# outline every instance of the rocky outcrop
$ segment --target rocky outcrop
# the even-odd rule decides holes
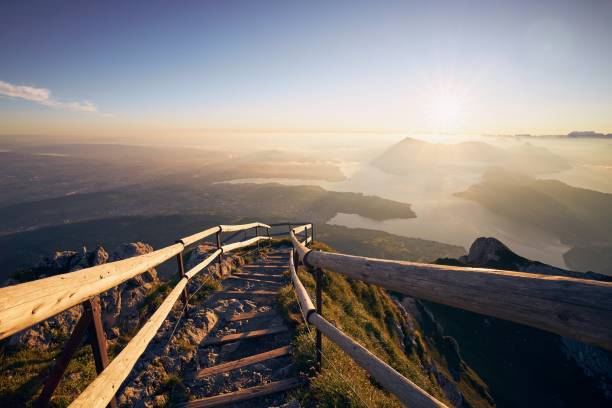
[[[202,308],[204,309],[191,310],[188,316],[175,333],[177,322],[181,318],[180,309],[175,309],[173,316],[166,320],[126,381],[125,386],[116,397],[120,406],[129,407],[150,407],[165,406],[169,400],[168,391],[169,383],[180,376],[187,366],[196,364],[197,356],[196,348],[204,339],[218,322],[218,316],[213,310]]]
[[[229,275],[230,271],[236,267],[244,264],[245,262],[243,258],[239,255],[223,256],[222,254],[220,263],[216,259],[207,269],[218,277],[225,277]],[[217,247],[206,243],[204,243],[195,247],[191,253],[185,265],[186,269],[188,270],[192,268],[209,257],[212,253],[216,251]]]
[[[100,296],[103,311],[102,313],[103,325],[107,333],[107,338],[112,339],[116,338],[120,333],[133,333],[139,326],[141,322],[140,309],[143,305],[148,294],[159,285],[159,281],[157,277],[157,273],[155,269],[151,269],[111,289]],[[153,252],[153,249],[150,245],[139,242],[122,245],[115,249],[110,261],[116,261]]]
[[[147,296],[159,283],[155,269],[152,269],[100,295],[103,325],[109,340],[115,339],[121,334],[131,333],[140,325],[140,316],[139,311]],[[149,245],[140,242],[121,244],[113,251],[111,256],[101,245],[89,252],[85,246],[79,251],[58,251],[49,256],[42,259],[33,269],[34,276],[40,278],[78,270],[151,252],[153,248]],[[82,306],[78,305],[17,334],[10,339],[10,344],[47,349],[66,339],[72,331],[82,313]]]
[[[564,276],[585,279],[590,279],[604,281],[612,281],[612,277],[606,275],[590,272],[585,273],[566,270],[536,261],[529,260],[515,253],[500,241],[495,238],[487,237],[480,237],[475,240],[471,246],[468,254],[459,258],[459,263],[466,266],[495,268],[548,275],[559,276]]]

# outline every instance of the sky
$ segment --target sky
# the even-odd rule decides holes
[[[179,134],[195,138],[227,132],[290,132],[365,133],[560,134],[575,130],[612,131],[612,1],[416,1],[180,1],[79,2],[63,1],[1,1],[0,6],[0,135],[76,135],[95,138],[126,136],[172,137]]]

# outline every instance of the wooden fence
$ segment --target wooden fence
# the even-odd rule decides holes
[[[358,343],[331,324],[318,313],[303,285],[297,275],[294,264],[294,258],[292,253],[290,264],[291,277],[304,319],[307,323],[312,325],[349,355],[387,390],[393,394],[406,406],[411,407],[438,408],[446,406],[427,393]]]
[[[313,225],[304,225],[291,229],[290,236],[294,248],[290,262],[292,282],[306,322],[317,329],[315,344],[318,365],[320,369],[322,351],[321,334],[326,336],[348,354],[378,382],[388,391],[395,395],[401,403],[408,407],[443,407],[444,405],[382,361],[323,318],[321,285],[324,268],[367,283],[376,285],[408,295],[532,326],[610,350],[612,350],[612,283],[582,279],[480,268],[470,268],[377,259],[311,250],[307,245],[313,240],[313,235],[307,232]],[[297,275],[295,268],[299,261],[316,276],[316,307],[312,302]]]
[[[270,240],[269,234],[270,226],[262,223],[253,223],[240,225],[220,225],[178,240],[175,244],[147,254],[123,260],[7,287],[0,289],[0,339],[5,338],[77,305],[85,302],[106,291],[176,256],[178,265],[179,281],[156,311],[124,348],[109,364],[105,344],[102,350],[94,348],[94,356],[96,360],[105,361],[98,369],[99,375],[71,405],[73,407],[103,407],[107,405],[116,406],[114,399],[115,394],[164,321],[178,299],[183,295],[183,302],[187,301],[187,283],[197,274],[225,253],[256,244],[263,240]],[[80,343],[86,331],[75,329],[60,357],[56,367],[44,388],[36,405],[46,406],[68,362]],[[183,253],[185,248],[212,235],[216,235],[217,249],[190,270],[185,273],[183,262]],[[255,236],[249,240],[221,245],[221,234],[225,232],[245,231],[255,229]],[[95,339],[104,339],[101,324],[96,324]],[[85,313],[77,324],[77,328],[83,327],[82,321],[92,318],[91,314]],[[259,236],[259,228],[267,229],[267,236]],[[99,322],[99,307],[93,319]]]
[[[311,250],[308,246],[314,239],[314,226],[311,222],[289,224],[289,234],[294,250],[290,263],[292,282],[306,322],[316,327],[317,368],[321,369],[322,333],[346,352],[378,382],[408,407],[441,407],[445,406],[325,320],[323,316],[321,287],[323,268],[346,276],[412,296],[532,326],[607,349],[612,351],[612,283],[573,278],[478,268],[469,268],[377,259]],[[177,261],[179,281],[156,311],[113,361],[108,364],[104,344],[102,349],[92,344],[99,375],[73,403],[70,407],[93,407],[114,406],[115,395],[179,298],[188,301],[187,284],[192,278],[225,253],[257,244],[261,241],[271,239],[270,229],[282,224],[251,223],[240,225],[220,225],[186,237],[165,248],[140,256],[0,289],[0,339],[7,337],[81,303],[85,304],[84,322],[79,321],[61,356],[53,373],[60,376],[85,331],[80,329],[91,323],[99,347],[104,342],[99,321],[99,308],[93,300],[98,295],[174,257]],[[185,271],[182,258],[185,248],[212,235],[216,235],[216,250],[189,271]],[[295,270],[299,262],[316,275],[316,302],[315,306],[300,281]],[[221,233],[237,233],[251,229],[255,231],[254,237],[237,242],[222,244]],[[59,379],[50,378],[37,405],[46,405]],[[259,235],[259,228],[266,229],[266,236]]]
[[[531,326],[606,349],[612,351],[612,283],[592,280],[491,269],[450,266],[370,258],[318,251],[312,251],[295,236],[301,229],[295,229],[290,236],[300,261],[313,270],[325,268],[349,277],[415,297]]]

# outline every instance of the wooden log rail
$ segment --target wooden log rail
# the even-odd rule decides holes
[[[269,232],[270,226],[260,223],[238,225],[222,225],[213,227],[181,239],[174,244],[151,253],[127,259],[3,288],[0,288],[0,339],[5,338],[90,299],[176,256],[179,260],[180,277],[177,284],[152,316],[119,354],[99,375],[74,402],[71,406],[105,407],[113,398],[116,392],[150,342],[180,296],[185,292],[188,282],[196,275],[224,253],[251,246],[263,240],[270,240]],[[217,249],[206,258],[187,272],[183,271],[182,257],[184,248],[214,234],[217,236]],[[221,246],[220,233],[254,229],[257,236],[250,239]],[[267,230],[269,236],[258,236],[259,227]]]
[[[446,406],[427,393],[358,343],[331,324],[318,313],[296,272],[292,253],[290,260],[290,269],[291,277],[304,319],[307,323],[313,325],[345,352],[349,355],[378,382],[387,390],[396,396],[401,403],[408,407],[438,408]]]
[[[527,325],[607,349],[612,351],[612,283],[583,279],[490,269],[450,266],[370,258],[310,250],[291,230],[290,237],[299,259],[310,269],[324,268],[364,282],[376,285],[411,296]]]
[[[265,224],[254,223],[235,226],[217,226],[181,239],[175,244],[144,255],[63,274],[7,287],[0,289],[0,340],[55,315],[92,297],[108,290],[156,266],[183,252],[184,248],[216,233],[258,227],[271,228]],[[221,252],[227,252],[240,248],[243,244],[247,246],[255,243],[260,239],[256,237],[245,242],[226,245],[221,248]],[[263,240],[268,237],[258,237]],[[207,266],[203,265],[198,271]]]

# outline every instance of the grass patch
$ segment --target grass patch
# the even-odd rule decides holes
[[[159,390],[159,394],[166,396],[165,403],[155,408],[166,408],[175,407],[184,402],[188,399],[188,393],[186,388],[181,378],[177,375],[169,374],[164,380],[161,385]]]
[[[214,277],[210,277],[209,279],[199,285],[203,285],[198,291],[193,294],[190,293],[191,299],[190,301],[200,302],[206,299],[211,292],[222,290],[223,288],[221,281]]]
[[[323,283],[323,314],[325,318],[380,358],[432,395],[444,402],[444,398],[436,380],[421,369],[422,363],[418,354],[405,348],[400,333],[407,323],[388,294],[383,289],[352,280],[333,272],[325,271]],[[324,338],[323,345],[324,360],[322,373],[313,377],[309,387],[303,389],[298,396],[305,406],[330,407],[402,407],[396,398],[385,391],[360,367],[346,354],[333,343]],[[293,342],[295,348],[294,357],[296,365],[301,372],[309,375],[313,374],[314,360],[314,337],[301,322],[300,311],[291,285],[286,285],[279,294],[279,299],[284,316],[299,326]],[[297,273],[314,301],[315,280],[312,275],[300,267]],[[329,247],[316,242],[314,248],[330,251]]]
[[[2,406],[9,407],[31,407],[41,391],[49,371],[53,366],[54,360],[60,353],[60,346],[46,351],[30,348],[23,348],[19,350],[7,350],[0,358],[0,400]],[[68,366],[50,402],[51,407],[66,407],[75,397],[81,393],[96,376],[96,372],[91,349],[87,344],[78,350]]]

